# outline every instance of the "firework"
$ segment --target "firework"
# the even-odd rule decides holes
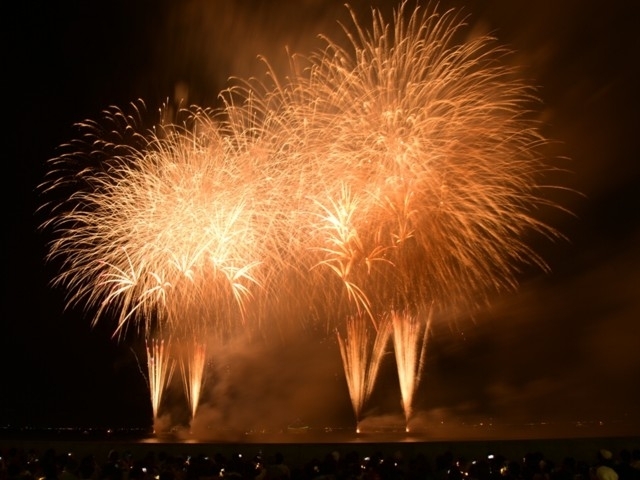
[[[297,200],[312,228],[307,230],[308,262],[323,280],[319,284],[332,299],[347,299],[347,314],[331,318],[346,318],[366,312],[373,320],[384,311],[405,312],[393,314],[394,337],[405,415],[408,424],[424,358],[428,328],[424,320],[411,314],[430,304],[428,321],[436,311],[455,317],[454,311],[466,313],[487,302],[492,292],[517,288],[517,277],[523,265],[533,265],[546,270],[547,266],[525,241],[533,233],[553,238],[560,235],[535,217],[541,207],[551,206],[545,197],[543,176],[553,169],[543,161],[542,152],[547,141],[540,133],[531,107],[536,104],[535,91],[508,62],[509,52],[487,36],[474,36],[458,42],[466,22],[453,9],[442,14],[430,9],[409,11],[403,2],[390,24],[374,9],[372,29],[365,29],[352,11],[353,29],[345,28],[347,43],[325,37],[326,47],[313,55],[297,57],[288,81],[274,81],[272,105],[285,105],[282,115],[289,132],[288,144],[297,146],[295,167],[307,182],[306,198]],[[364,371],[354,377],[355,356],[345,356],[345,342],[340,344],[350,385],[362,385]]]
[[[304,159],[309,211],[328,222],[312,231],[326,234],[308,238],[309,246],[321,253],[317,262],[341,279],[354,304],[376,310],[411,308],[433,301],[438,307],[473,306],[490,291],[516,287],[518,273],[523,264],[547,265],[524,241],[528,233],[556,234],[533,216],[537,208],[547,204],[539,181],[548,169],[542,162],[541,147],[546,143],[528,109],[535,101],[534,90],[517,76],[517,71],[506,63],[507,52],[488,37],[475,37],[460,43],[453,42],[465,23],[453,10],[443,14],[418,8],[410,13],[402,3],[391,25],[374,9],[372,30],[366,30],[353,14],[354,29],[345,29],[349,47],[327,37],[325,49],[304,59],[308,67],[280,88],[292,144],[301,146],[296,154]]]
[[[347,318],[345,327],[346,333],[344,337],[337,332],[338,340],[348,387],[356,420],[357,429],[359,433],[359,423],[362,418],[363,409],[373,390],[378,374],[379,367],[386,349],[391,330],[389,322],[384,322],[376,329],[367,315],[356,315]]]
[[[55,281],[71,291],[70,303],[84,302],[96,310],[95,319],[115,313],[117,320],[114,334],[120,334],[134,321],[147,334],[157,327],[168,333],[181,335],[200,331],[199,321],[218,330],[233,326],[233,320],[245,318],[251,287],[259,284],[259,266],[268,253],[268,246],[259,244],[270,235],[261,229],[260,199],[255,194],[256,189],[240,152],[223,135],[213,118],[199,110],[187,119],[193,124],[190,128],[161,124],[152,130],[135,133],[133,145],[106,143],[103,132],[93,124],[84,124],[86,142],[83,147],[57,159],[54,166],[75,167],[72,178],[79,189],[68,198],[69,209],[57,208],[59,213],[51,221],[59,237],[51,244],[50,258],[63,258],[62,271]],[[121,111],[108,112],[106,123],[115,123],[124,136],[139,127]],[[63,185],[57,180],[61,170],[54,169],[53,174],[58,175],[48,188],[59,192]],[[95,152],[101,152],[100,158],[94,160]]]
[[[69,291],[69,304],[82,304],[98,318],[115,316],[114,335],[121,336],[130,327],[160,338],[199,338],[204,335],[233,336],[238,330],[287,325],[278,319],[292,317],[299,321],[338,322],[340,348],[357,421],[373,387],[382,350],[392,325],[406,421],[410,418],[426,346],[427,321],[478,308],[496,291],[516,288],[519,270],[526,265],[548,268],[526,241],[530,234],[559,235],[535,216],[539,208],[549,206],[541,177],[551,169],[541,157],[546,142],[530,109],[536,103],[535,92],[507,62],[509,52],[484,35],[460,40],[466,21],[454,11],[416,8],[411,12],[403,2],[389,24],[378,10],[372,10],[372,27],[366,30],[352,11],[352,28],[344,27],[345,40],[325,38],[325,48],[309,55],[291,56],[291,72],[283,80],[269,67],[266,81],[242,80],[220,94],[224,106],[216,110],[193,107],[168,120],[165,109],[150,129],[138,103],[128,112],[113,107],[101,122],[80,123],[81,138],[51,163],[51,172],[43,185],[52,217],[43,225],[54,233],[47,259],[60,262],[60,273],[53,282]],[[204,354],[197,349],[182,371],[193,416],[197,407]],[[158,380],[153,382],[152,398],[158,399]],[[391,311],[391,322],[376,323]],[[427,304],[429,316],[418,314]]]
[[[190,408],[191,418],[193,419],[196,414],[204,381],[204,377],[206,362],[206,346],[202,343],[194,340],[183,355],[180,362],[180,368],[186,397]]]
[[[152,408],[154,423],[158,418],[159,411],[162,399],[167,387],[171,381],[174,370],[175,363],[170,354],[169,344],[165,345],[165,340],[153,339],[148,341],[146,346],[148,371],[148,380],[151,397]]]
[[[61,270],[54,282],[69,290],[69,305],[84,302],[86,308],[95,312],[93,323],[104,317],[115,316],[114,336],[122,337],[127,330],[138,330],[148,337],[181,339],[204,335],[211,331],[229,335],[249,322],[251,315],[246,306],[252,301],[252,289],[268,285],[270,276],[266,268],[273,264],[272,221],[265,205],[272,204],[267,193],[258,191],[265,184],[252,163],[256,155],[248,155],[244,149],[251,147],[250,142],[232,134],[228,123],[218,122],[215,112],[198,109],[183,113],[185,119],[180,123],[158,123],[151,129],[144,129],[143,105],[135,104],[129,114],[118,108],[109,109],[102,122],[85,122],[79,126],[83,134],[80,140],[69,145],[68,152],[52,161],[53,169],[42,189],[60,202],[52,207],[53,216],[44,226],[52,228],[56,236],[50,247],[49,260],[61,260]],[[166,364],[157,356],[170,354],[158,345],[149,350],[150,390],[155,416],[165,384]],[[197,408],[202,374],[200,349],[196,349],[184,375],[188,381],[188,398],[192,415]]]
[[[405,415],[406,428],[409,432],[409,424],[413,411],[414,396],[422,376],[425,359],[427,343],[431,320],[431,310],[426,321],[418,316],[407,313],[391,312],[390,316],[393,329],[393,341],[400,386],[403,410]]]

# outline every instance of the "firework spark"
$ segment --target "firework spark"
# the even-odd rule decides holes
[[[338,340],[348,387],[356,420],[357,431],[359,432],[359,423],[362,418],[363,408],[370,397],[376,382],[378,372],[391,332],[390,323],[383,321],[376,330],[369,317],[365,315],[356,315],[348,318],[345,323],[346,334],[344,337],[337,332]]]
[[[402,400],[403,409],[405,417],[406,428],[409,432],[409,422],[413,413],[413,405],[415,393],[421,379],[424,366],[428,336],[431,322],[431,311],[429,311],[426,321],[418,316],[412,315],[406,312],[394,312],[390,314],[393,331],[393,341]]]
[[[93,320],[115,312],[118,319],[114,334],[121,334],[132,322],[140,322],[142,330],[148,333],[155,328],[151,320],[156,319],[163,331],[184,334],[198,331],[200,319],[213,328],[222,329],[230,326],[230,319],[246,317],[246,303],[250,299],[252,286],[258,285],[259,264],[268,253],[261,239],[268,238],[268,232],[258,232],[261,220],[254,185],[239,157],[220,132],[212,118],[199,111],[188,119],[194,124],[188,129],[173,125],[161,125],[154,130],[134,134],[135,145],[109,144],[95,124],[83,124],[88,142],[79,149],[56,160],[55,165],[64,168],[76,167],[72,177],[79,189],[68,198],[69,208],[57,210],[60,214],[51,219],[59,236],[51,245],[51,259],[63,258],[62,272],[56,280],[71,292],[70,304],[84,301],[98,312]],[[123,136],[138,128],[129,116],[117,109],[107,115],[108,122],[116,123]],[[58,191],[64,186],[57,179],[48,187]],[[98,161],[92,161],[96,151],[102,153]]]
[[[492,292],[516,289],[520,269],[527,264],[547,270],[547,266],[525,241],[533,233],[555,238],[561,235],[535,217],[541,208],[551,206],[545,194],[544,175],[553,169],[543,161],[542,151],[547,141],[540,133],[531,107],[537,102],[535,91],[506,60],[510,53],[486,35],[457,41],[466,23],[453,9],[442,14],[430,9],[409,11],[403,2],[390,24],[374,9],[372,29],[365,29],[352,11],[353,29],[345,28],[347,43],[325,37],[326,47],[314,55],[297,57],[288,82],[276,81],[275,94],[280,100],[289,130],[289,144],[302,147],[295,154],[304,161],[300,171],[305,171],[308,218],[316,218],[307,241],[312,268],[328,273],[320,284],[336,299],[345,292],[353,313],[366,312],[373,319],[384,311],[414,312],[426,305],[441,312],[468,312],[487,302]],[[421,374],[428,327],[408,314],[393,314],[394,339],[407,423],[412,415],[413,397]],[[352,372],[354,359],[343,354],[346,372]]]
[[[204,380],[206,361],[206,345],[195,340],[188,346],[187,350],[181,358],[180,367],[186,398],[190,408],[191,418],[195,418],[199,403]]]
[[[171,381],[174,370],[175,363],[170,354],[169,344],[165,345],[165,340],[153,339],[146,344],[148,372],[148,380],[151,398],[154,425],[158,417],[162,399],[167,387]]]
[[[418,8],[409,13],[403,3],[390,26],[374,9],[372,30],[365,30],[353,13],[354,31],[347,30],[348,48],[327,37],[325,50],[304,58],[308,65],[304,72],[279,88],[294,145],[303,146],[297,154],[310,166],[306,193],[313,203],[308,208],[333,226],[329,241],[321,241],[316,250],[326,252],[318,262],[341,278],[358,305],[372,309],[416,307],[434,301],[439,307],[476,306],[479,298],[491,291],[516,288],[519,269],[527,262],[546,269],[546,263],[524,242],[527,233],[536,232],[552,236],[557,234],[534,217],[537,208],[547,205],[540,180],[547,169],[540,155],[545,142],[528,108],[535,102],[534,91],[503,58],[509,53],[488,37],[474,37],[460,44],[453,41],[465,23],[453,10],[443,14]],[[386,262],[371,262],[378,255]],[[356,275],[358,268],[367,274]]]
[[[405,416],[408,423],[421,370],[428,326],[414,317],[426,305],[448,319],[486,303],[493,292],[516,288],[520,269],[528,264],[547,270],[547,265],[526,242],[532,233],[554,238],[560,235],[535,216],[541,208],[550,207],[542,177],[552,169],[543,159],[544,138],[531,110],[536,101],[535,92],[506,61],[509,52],[484,35],[459,41],[466,22],[454,10],[410,9],[402,2],[389,24],[378,10],[372,10],[372,29],[365,28],[351,10],[352,28],[344,28],[345,40],[324,37],[327,46],[314,54],[291,56],[291,73],[283,79],[266,63],[268,81],[242,80],[220,94],[224,106],[216,110],[192,107],[170,122],[165,110],[150,129],[138,103],[128,113],[116,107],[106,112],[103,122],[82,122],[80,140],[71,143],[66,153],[51,161],[52,168],[42,188],[52,199],[46,227],[55,233],[47,259],[60,262],[60,273],[54,282],[69,291],[69,304],[83,304],[98,319],[115,315],[114,335],[119,336],[131,327],[159,338],[187,338],[211,334],[234,335],[238,328],[283,325],[278,319],[293,316],[300,321],[340,322],[347,335],[338,337],[349,388],[358,420],[375,380],[381,346],[370,340],[367,322],[377,331],[380,342],[386,342],[387,328],[375,321],[391,311]],[[192,414],[197,406],[199,369],[192,365],[187,373]],[[158,399],[159,378],[153,381],[152,398]],[[201,365],[199,350],[191,360]]]

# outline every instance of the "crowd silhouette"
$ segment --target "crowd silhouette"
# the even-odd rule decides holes
[[[580,459],[567,456],[557,461],[537,452],[528,453],[520,459],[510,459],[498,454],[477,458],[461,458],[449,450],[432,458],[421,452],[406,458],[400,451],[388,455],[377,450],[366,456],[354,450],[342,454],[328,446],[327,454],[290,465],[282,451],[266,457],[259,455],[247,458],[238,452],[228,456],[218,452],[210,456],[202,452],[195,455],[171,454],[164,450],[157,452],[151,449],[145,454],[136,456],[129,451],[111,450],[104,459],[90,453],[79,458],[70,453],[60,453],[51,447],[42,452],[18,447],[2,448],[0,464],[0,480],[211,480],[223,478],[239,480],[516,480],[640,480],[640,449],[623,449],[615,453],[605,449],[595,452],[592,459]]]

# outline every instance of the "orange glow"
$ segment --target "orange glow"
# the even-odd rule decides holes
[[[101,122],[87,121],[79,125],[81,136],[63,155],[50,161],[51,170],[42,187],[52,217],[42,226],[54,232],[48,258],[61,264],[54,283],[69,290],[70,305],[81,304],[94,315],[94,323],[106,317],[115,320],[114,337],[129,330],[160,339],[148,348],[150,389],[155,417],[173,367],[162,339],[232,337],[240,331],[275,331],[284,317],[335,325],[351,400],[358,421],[371,394],[384,348],[392,329],[406,423],[410,420],[424,360],[429,321],[476,308],[487,301],[488,293],[517,287],[517,274],[523,265],[548,267],[524,240],[532,232],[552,237],[559,235],[535,216],[540,207],[549,206],[540,177],[551,168],[542,160],[543,137],[528,112],[536,102],[534,91],[503,58],[509,53],[487,36],[474,36],[457,44],[454,40],[466,24],[453,9],[442,14],[430,9],[407,10],[404,2],[390,24],[374,9],[371,29],[364,28],[352,12],[353,26],[345,28],[346,42],[325,38],[325,48],[307,56],[291,56],[291,73],[280,79],[267,63],[268,81],[242,80],[222,93],[223,106],[218,109],[192,107],[167,120],[167,110],[151,128],[143,126],[144,105],[136,102],[128,111],[111,107]],[[196,413],[204,373],[205,349],[198,344],[181,365],[191,415]]]

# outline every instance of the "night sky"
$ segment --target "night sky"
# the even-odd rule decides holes
[[[574,214],[554,214],[545,219],[568,238],[535,246],[549,264],[551,272],[523,271],[519,291],[494,298],[492,308],[452,324],[435,326],[417,409],[426,421],[520,423],[545,421],[567,426],[578,421],[601,422],[607,433],[640,432],[640,247],[640,165],[638,71],[640,43],[636,30],[640,19],[637,3],[620,0],[607,4],[590,0],[537,1],[479,0],[464,7],[471,28],[489,32],[516,51],[515,59],[539,88],[544,135],[557,141],[548,153],[567,158],[558,164],[572,172],[561,179],[572,192],[559,193],[558,200]],[[5,216],[3,312],[0,334],[1,367],[0,426],[150,426],[151,409],[139,362],[144,362],[139,340],[117,341],[111,338],[112,326],[103,322],[94,327],[80,309],[64,310],[64,293],[48,286],[56,272],[44,262],[46,237],[36,230],[43,218],[35,212],[40,201],[35,190],[58,146],[76,137],[75,122],[98,117],[108,105],[124,106],[141,97],[152,111],[173,94],[178,83],[189,85],[189,102],[203,106],[214,105],[229,77],[259,75],[265,69],[256,56],[265,55],[277,69],[285,65],[285,47],[304,54],[321,45],[316,35],[334,33],[349,16],[341,1],[304,0],[268,1],[116,1],[17,2],[13,14],[3,14],[5,38],[4,99],[9,102],[5,112]],[[260,423],[266,416],[286,424],[299,418],[314,425],[349,424],[352,413],[334,337],[308,332],[292,343],[254,346],[248,351],[232,345],[226,354],[233,400],[228,418]],[[371,415],[383,417],[401,414],[397,381],[386,367]],[[376,2],[387,13],[395,4]],[[465,3],[441,1],[442,8]],[[366,15],[365,2],[353,2]]]

